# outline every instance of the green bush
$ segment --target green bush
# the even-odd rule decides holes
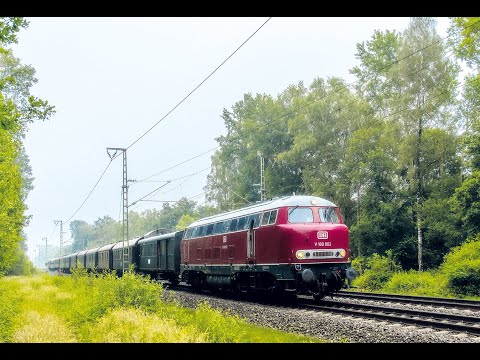
[[[21,248],[18,248],[15,255],[16,260],[15,261],[10,268],[6,271],[5,275],[10,276],[30,275],[35,273],[37,271],[32,263]]]
[[[148,278],[129,270],[120,278],[116,276],[115,272],[92,273],[88,273],[83,269],[75,269],[72,273],[72,279],[68,284],[64,284],[61,288],[70,294],[74,295],[75,299],[72,303],[71,299],[65,299],[65,301],[57,300],[58,306],[63,314],[73,326],[74,328],[79,329],[78,336],[85,339],[90,337],[91,325],[114,309],[129,308],[134,308],[142,310],[149,314],[156,311],[161,301],[161,297],[163,289],[159,284]]]
[[[2,286],[0,289],[0,343],[10,342],[14,331],[15,318],[19,312],[21,301],[18,290],[18,284],[11,281],[8,281],[4,278],[2,282]]]
[[[448,282],[448,287],[450,291],[458,296],[480,296],[480,234],[474,239],[469,240],[460,246],[455,248],[445,256],[444,261],[440,267],[440,271],[446,278]]]
[[[231,312],[213,309],[204,302],[194,309],[180,307],[173,299],[165,300],[162,286],[137,274],[127,273],[121,278],[117,278],[114,273],[87,273],[82,270],[74,270],[72,276],[51,276],[44,274],[37,276],[0,278],[0,342],[33,343],[88,343],[99,342],[103,343],[120,342],[124,343],[197,342],[229,342],[277,342],[281,343],[306,342],[326,342],[319,339],[292,333],[287,333],[250,324],[237,316],[228,316]]]
[[[389,280],[395,272],[401,271],[401,266],[399,265],[393,260],[392,251],[388,250],[385,257],[375,253],[366,261],[365,267],[366,267],[362,275],[353,280],[352,285],[368,290],[377,291],[383,288],[383,287]]]
[[[450,274],[448,284],[451,291],[458,295],[469,296],[480,296],[480,260],[476,260],[478,261],[473,261],[469,264],[464,265],[464,267],[458,269]]]
[[[415,270],[411,270],[407,272],[398,272],[392,275],[389,280],[382,289],[382,292],[397,294],[404,294],[421,296],[444,297],[450,296],[447,287],[447,281],[445,277],[434,272],[420,272]]]

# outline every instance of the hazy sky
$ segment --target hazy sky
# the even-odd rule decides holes
[[[14,56],[35,68],[38,82],[30,92],[56,106],[56,114],[48,121],[35,123],[30,126],[24,143],[34,177],[34,187],[27,199],[27,214],[34,215],[26,231],[31,259],[46,236],[49,245],[59,245],[59,228],[55,228],[54,220],[64,220],[64,241],[71,239],[68,220],[80,207],[110,161],[106,147],[128,147],[170,111],[263,24],[268,18],[203,17],[199,18],[130,18],[34,17],[27,28],[20,31],[17,44],[12,45]],[[308,87],[314,78],[341,77],[350,82],[356,81],[347,71],[359,63],[355,56],[357,43],[370,40],[375,30],[405,30],[410,18],[378,17],[277,18],[273,17],[260,30],[186,100],[127,151],[128,179],[140,180],[174,166],[216,147],[216,138],[226,132],[221,116],[223,109],[229,109],[247,93],[264,93],[275,97],[289,86],[302,81]],[[212,151],[138,184],[130,183],[129,196],[130,205],[162,184],[161,180],[173,180],[150,199],[174,201],[186,196],[202,204]],[[119,221],[121,213],[122,157],[113,161],[93,193],[71,220],[83,220],[91,223],[106,214]],[[140,211],[154,207],[161,209],[162,202],[139,202],[130,209]],[[438,18],[437,32],[444,38],[449,22],[448,18]]]

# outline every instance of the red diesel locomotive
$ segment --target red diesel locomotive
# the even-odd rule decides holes
[[[313,295],[317,300],[346,286],[347,277],[352,280],[356,273],[350,268],[348,228],[343,222],[339,209],[335,204],[323,198],[311,196],[289,196],[255,204],[244,208],[198,220],[187,227],[180,245],[181,257],[180,273],[183,281],[197,288],[232,289],[239,291],[266,291],[273,294],[281,295],[290,293],[300,295]]]

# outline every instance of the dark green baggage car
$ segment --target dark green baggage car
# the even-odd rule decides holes
[[[183,236],[183,231],[178,231],[165,234],[152,236],[142,239],[138,242],[139,256],[138,266],[137,270],[142,273],[150,275],[153,279],[168,280],[172,283],[179,283],[180,263],[180,242]]]

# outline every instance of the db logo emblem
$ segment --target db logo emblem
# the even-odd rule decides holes
[[[320,239],[328,239],[328,232],[324,231],[318,231],[317,234],[317,238]]]

